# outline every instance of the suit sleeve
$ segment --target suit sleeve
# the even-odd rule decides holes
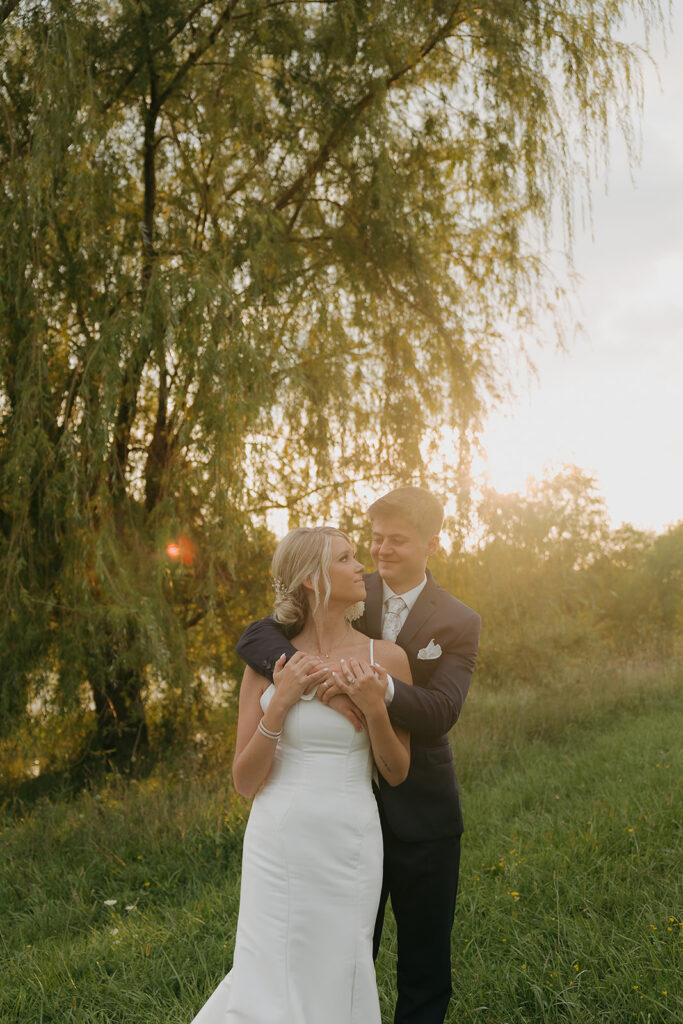
[[[399,680],[394,679],[394,697],[389,707],[389,715],[392,723],[426,739],[436,739],[446,734],[457,721],[468,692],[476,660],[481,623],[480,617],[474,612],[461,631],[445,649],[433,674],[425,685],[409,686]]]
[[[296,649],[291,643],[282,625],[277,622],[270,616],[250,624],[240,638],[237,644],[237,653],[256,673],[272,681],[274,664],[284,652],[288,659],[296,653]]]

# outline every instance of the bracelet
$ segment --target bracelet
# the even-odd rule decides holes
[[[282,729],[276,732],[270,730],[264,726],[262,720],[260,720],[257,727],[258,731],[265,737],[268,739],[275,740],[277,741],[281,735]]]

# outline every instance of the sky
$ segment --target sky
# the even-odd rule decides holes
[[[593,475],[606,501],[614,527],[627,521],[639,528],[660,531],[683,518],[683,2],[677,0],[666,50],[660,33],[649,45],[658,69],[644,68],[645,91],[642,121],[642,157],[636,168],[629,168],[624,146],[615,141],[607,175],[594,183],[592,227],[577,225],[573,262],[580,279],[571,309],[584,331],[572,340],[573,320],[567,321],[570,346],[566,355],[556,351],[550,327],[542,329],[542,346],[535,356],[537,379],[520,370],[515,383],[516,399],[490,416],[482,438],[488,461],[478,467],[482,477],[499,491],[524,491],[527,476],[540,477],[564,463],[575,464]]]

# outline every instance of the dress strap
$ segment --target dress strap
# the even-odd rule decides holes
[[[374,639],[370,638],[370,666],[374,665]]]

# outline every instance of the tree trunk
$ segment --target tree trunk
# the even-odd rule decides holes
[[[130,626],[126,631],[130,643],[105,639],[99,649],[93,652],[89,681],[93,696],[97,718],[96,736],[90,748],[91,752],[104,755],[109,766],[129,770],[149,749],[149,737],[143,700],[144,676],[135,658],[132,666],[126,664],[128,651],[136,641]]]

